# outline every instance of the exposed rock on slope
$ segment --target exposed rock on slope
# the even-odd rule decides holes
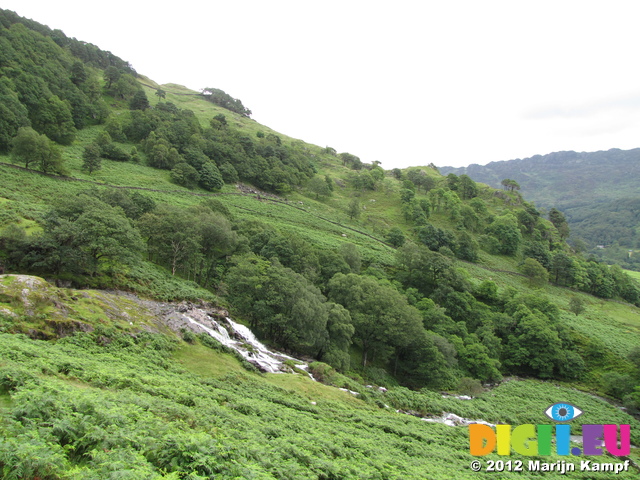
[[[26,334],[33,338],[49,339],[66,336],[78,331],[91,331],[100,327],[108,328],[112,327],[125,331],[169,331],[166,327],[156,320],[154,313],[140,303],[132,300],[131,296],[93,290],[75,290],[56,287],[39,277],[24,275],[0,275],[0,331]]]

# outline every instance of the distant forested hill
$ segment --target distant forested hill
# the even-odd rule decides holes
[[[492,162],[484,166],[476,164],[461,168],[440,167],[441,174],[466,174],[475,180],[499,188],[505,178],[515,180],[519,185],[522,193],[539,207],[547,208],[556,207],[564,213],[568,221],[573,239],[582,239],[593,252],[608,260],[636,268],[640,267],[640,253],[635,253],[629,258],[629,251],[640,247],[640,149],[624,150],[612,149],[607,151],[583,152],[566,151],[506,161]],[[608,248],[597,248],[598,245]]]

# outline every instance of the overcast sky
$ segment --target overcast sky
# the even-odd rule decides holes
[[[207,87],[221,88],[251,109],[255,120],[289,136],[357,155],[365,162],[380,160],[384,169],[429,164],[457,166],[526,157],[562,150],[590,151],[640,147],[640,27],[640,1],[551,1],[437,0],[388,1],[324,0],[224,0],[166,2],[50,0],[1,0],[0,7],[64,31],[68,36],[92,43],[130,62],[137,71],[160,83],[178,83],[197,90]]]

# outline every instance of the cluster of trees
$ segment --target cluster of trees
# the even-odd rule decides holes
[[[114,98],[126,101],[132,110],[148,108],[149,104],[146,95],[137,81],[135,76],[113,66],[108,66],[103,73],[103,77],[105,84],[106,92]]]
[[[344,166],[356,171],[364,171],[359,174],[353,175],[349,178],[355,189],[375,189],[374,183],[380,181],[384,176],[384,170],[380,167],[381,161],[374,161],[370,163],[365,163],[357,156],[347,152],[337,154],[335,149],[327,146],[323,151],[323,153],[338,157]],[[370,171],[371,179],[365,174]]]
[[[82,168],[90,173],[101,168],[101,162],[102,158],[118,161],[131,161],[137,164],[140,160],[137,150],[134,146],[129,152],[121,146],[114,142],[109,132],[103,129],[94,141],[86,146],[83,151],[83,164]]]
[[[139,144],[149,166],[172,171],[172,179],[177,183],[191,188],[197,185],[208,190],[217,190],[225,183],[232,183],[243,180],[269,191],[286,192],[310,179],[316,173],[310,154],[297,144],[285,145],[278,135],[259,132],[254,139],[231,127],[224,116],[220,113],[210,120],[209,127],[203,129],[192,110],[177,108],[172,102],[160,102],[152,108],[132,109],[128,115],[109,116],[104,127],[114,141]]]
[[[72,74],[69,62],[72,56],[66,56],[52,40],[28,29],[19,22],[8,28],[0,27],[0,89],[2,114],[0,118],[0,150],[4,153],[8,151],[11,139],[17,132],[20,127],[30,126],[58,143],[68,145],[74,140],[77,129],[82,127],[94,117],[103,115],[104,105],[98,98],[93,97],[97,104],[92,103],[92,93],[89,88],[82,89],[72,81]]]
[[[640,411],[640,347],[636,347],[628,353],[627,358],[629,365],[625,372],[612,371],[604,374],[602,380],[603,385],[605,392],[614,397],[623,401],[625,406],[633,411]]]
[[[600,262],[593,256],[585,258],[571,252],[565,241],[570,233],[567,220],[562,212],[555,208],[550,209],[548,215],[549,221],[545,220],[534,206],[518,198],[518,206],[501,215],[491,215],[487,207],[486,200],[480,197],[477,185],[467,176],[450,173],[445,179],[426,188],[427,198],[416,199],[417,186],[421,178],[430,178],[420,174],[421,170],[410,170],[403,180],[403,188],[400,192],[403,213],[406,219],[413,222],[416,238],[431,250],[472,262],[477,261],[480,248],[490,253],[522,258],[523,273],[528,276],[532,287],[540,288],[550,281],[559,285],[571,287],[604,298],[620,298],[636,305],[640,304],[640,286],[617,266],[608,266]],[[433,215],[439,215],[455,225],[453,231],[438,227],[429,221]]]
[[[6,254],[5,262],[10,269],[17,271],[34,271],[57,275],[76,274],[93,276],[104,271],[115,271],[139,260],[140,256],[144,249],[144,244],[134,221],[141,213],[155,207],[154,203],[140,194],[135,193],[130,195],[115,192],[102,196],[89,192],[81,195],[60,200],[41,220],[42,231],[39,235],[27,236],[23,229],[14,225],[3,232],[2,246]]]
[[[520,190],[520,185],[515,180],[506,178],[501,181],[501,184],[505,190],[512,191],[516,190]]]
[[[232,230],[228,210],[216,199],[209,199],[196,207],[184,209],[166,205],[162,205],[152,211],[146,213],[139,218],[137,223],[141,236],[146,241],[148,259],[171,270],[173,275],[178,273],[189,279],[193,279],[202,286],[208,287],[220,280],[219,268],[225,263],[227,256],[232,254],[239,246],[238,234]]]
[[[467,282],[458,274],[451,261],[443,255],[412,244],[407,244],[399,250],[396,277],[388,276],[373,264],[361,273],[362,260],[353,245],[346,243],[340,251],[319,250],[295,235],[284,235],[270,226],[255,221],[238,225],[238,233],[246,239],[251,254],[237,256],[224,279],[231,304],[237,309],[237,313],[250,320],[253,328],[270,341],[300,353],[310,354],[340,369],[349,370],[349,347],[353,342],[361,352],[361,366],[384,365],[407,383],[416,386],[446,387],[454,385],[458,375],[470,375],[488,381],[500,378],[499,360],[488,353],[490,349],[467,331],[465,320],[454,321],[448,312],[458,304],[455,293],[463,292],[472,299]],[[445,308],[438,307],[428,296],[437,293],[451,297]]]
[[[234,112],[246,117],[251,117],[252,112],[244,106],[240,100],[232,97],[221,89],[213,88],[205,88],[201,91],[205,98],[213,103],[233,112]]]
[[[44,27],[16,16],[13,12],[0,10],[0,153],[8,152],[13,138],[21,127],[31,127],[58,144],[68,145],[75,139],[77,131],[85,126],[102,122],[108,114],[108,107],[102,97],[100,71],[83,62],[86,58],[93,64],[118,73],[119,80],[108,86],[110,93],[128,101],[140,88],[127,64],[109,53],[87,45],[80,46],[80,42],[70,40]],[[61,48],[60,43],[68,49]]]
[[[343,165],[350,168],[354,170],[361,170],[364,165],[360,158],[355,155],[351,154],[347,152],[343,152],[338,155],[339,159],[342,161]],[[330,149],[330,147],[327,147],[327,153],[335,153],[335,149]]]
[[[468,200],[478,196],[478,188],[476,184],[469,176],[465,174],[458,176],[452,173],[451,173],[446,176],[447,181],[447,185],[450,190],[456,192],[462,200]]]
[[[612,149],[607,151],[589,152],[563,151],[525,159],[497,162],[486,166],[474,165],[464,168],[454,169],[447,167],[446,172],[471,174],[476,180],[498,188],[502,187],[508,191],[518,190],[519,186],[511,184],[516,177],[525,189],[527,198],[543,208],[557,207],[566,215],[571,232],[570,242],[574,243],[610,264],[618,264],[630,270],[640,270],[640,258],[629,255],[629,250],[640,249],[640,237],[634,226],[638,223],[639,201],[635,182],[629,172],[633,172],[640,156],[640,148],[628,150]]]
[[[533,286],[543,286],[548,280],[558,285],[570,287],[603,298],[619,298],[636,305],[640,305],[640,286],[617,265],[609,266],[599,261],[593,256],[585,257],[570,250],[564,241],[569,235],[569,227],[564,215],[556,209],[549,210],[549,220],[553,227],[540,221],[539,216],[529,207],[530,216],[527,211],[517,216],[521,229],[525,234],[531,232],[527,241],[522,241],[523,272],[530,277]],[[530,222],[531,218],[535,219],[534,223]]]
[[[562,213],[553,207],[549,212],[549,219],[553,228],[539,220],[539,215],[530,207],[523,213],[519,211],[518,220],[524,234],[531,232],[527,242],[523,241],[522,253],[525,273],[532,280],[532,285],[543,286],[547,279],[558,285],[570,287],[603,298],[619,298],[636,305],[640,305],[640,286],[617,265],[609,266],[599,261],[593,256],[585,257],[570,250],[564,241],[569,235],[568,223]],[[535,221],[531,222],[532,217]]]
[[[517,294],[510,289],[499,295],[496,284],[491,281],[485,281],[474,287],[469,285],[452,265],[449,259],[424,247],[408,244],[398,250],[399,270],[396,278],[407,288],[417,289],[416,297],[425,296],[416,302],[416,307],[421,309],[425,326],[437,334],[442,335],[454,347],[461,369],[476,378],[486,381],[499,378],[500,372],[533,375],[545,378],[579,376],[584,370],[584,362],[580,359],[571,333],[559,323],[559,309],[547,300],[537,297]],[[572,371],[564,370],[567,355],[571,357]]]
[[[23,163],[26,168],[34,167],[45,173],[56,173],[60,174],[65,173],[60,150],[46,135],[38,133],[30,127],[21,127],[12,141],[13,147],[11,153],[13,161],[17,163]]]
[[[574,206],[567,213],[571,221],[572,238],[576,238],[588,240],[588,246],[593,248],[589,251],[606,258],[609,263],[613,262],[634,270],[640,270],[640,255],[633,252],[640,248],[640,235],[635,227],[640,221],[640,198],[625,198],[606,202],[599,202],[595,205]]]
[[[482,222],[480,215],[486,215],[487,209],[483,201],[477,198],[478,189],[475,183],[468,177],[449,177],[443,182],[437,182],[434,177],[427,174],[422,170],[410,170],[405,178],[401,175],[403,186],[400,193],[404,218],[413,223],[415,236],[419,241],[433,251],[438,251],[446,255],[454,255],[463,260],[475,262],[478,257],[479,245],[471,233],[478,233],[482,231]],[[438,227],[428,220],[434,215],[441,215],[455,224],[455,232]],[[422,187],[428,198],[418,199],[416,196]],[[461,193],[468,202],[464,204]]]
[[[228,256],[243,245],[237,233],[233,230],[228,210],[216,199],[208,199],[198,206],[188,209],[156,204],[152,199],[142,193],[108,189],[86,191],[78,195],[60,200],[41,220],[42,232],[28,237],[23,229],[14,224],[4,229],[0,241],[4,266],[13,271],[28,271],[40,274],[74,278],[82,284],[82,277],[94,277],[99,284],[99,277],[117,275],[146,260],[167,268],[172,274],[195,280],[202,287],[210,287],[220,281]],[[245,241],[244,251],[249,251]]]
[[[415,187],[419,191],[421,189],[426,192],[430,191],[437,183],[434,176],[430,175],[421,169],[413,169],[408,171],[406,175],[406,179],[410,181]]]
[[[603,298],[620,298],[630,303],[640,306],[640,286],[618,265],[609,266],[598,261],[592,257],[586,259],[581,257],[572,256],[562,251],[558,251],[551,255],[548,270],[550,280],[559,285],[570,287]]]
[[[308,181],[306,185],[307,189],[316,195],[316,199],[319,199],[319,197],[327,197],[331,196],[335,188],[335,182],[331,177],[326,174],[323,180],[319,175],[315,175]]]
[[[282,265],[276,257],[269,261],[255,255],[239,257],[225,278],[230,291],[230,297],[238,313],[251,322],[251,327],[264,337],[280,346],[297,352],[314,356],[341,369],[349,369],[349,349],[354,329],[349,312],[341,305],[328,301],[317,287],[305,277]]]
[[[349,181],[352,187],[357,190],[376,190],[383,179],[385,175],[384,171],[380,166],[376,166],[369,169],[364,169],[350,176]]]

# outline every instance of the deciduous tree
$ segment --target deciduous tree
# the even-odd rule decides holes
[[[563,240],[567,238],[570,232],[569,227],[564,214],[555,208],[551,208],[549,212],[549,219],[556,228],[560,236]]]
[[[35,130],[30,127],[21,127],[12,142],[13,146],[11,154],[14,161],[20,163],[24,163],[26,168],[35,166],[45,173],[64,173],[63,162],[59,149],[43,134],[38,134]]]
[[[459,177],[459,182],[458,191],[462,199],[467,200],[476,197],[478,194],[478,189],[476,183],[467,175],[464,174]]]
[[[171,172],[171,178],[173,182],[186,188],[193,189],[198,183],[200,176],[196,169],[192,167],[192,166],[185,162],[182,162],[175,165]]]
[[[347,210],[347,213],[350,219],[354,219],[359,217],[361,212],[359,200],[357,198],[353,198],[349,203]]]
[[[140,89],[140,90],[136,91],[129,103],[130,109],[135,110],[147,110],[150,106],[148,99],[144,90]]]
[[[326,197],[331,195],[331,191],[327,182],[320,177],[316,175],[307,182],[307,188],[316,195],[316,199],[319,199],[319,197]]]
[[[405,297],[392,287],[382,285],[372,277],[338,273],[330,281],[328,287],[328,295],[331,300],[344,306],[350,313],[355,330],[354,337],[363,351],[362,362],[364,367],[376,357],[381,360],[386,360],[393,354],[394,350],[406,347],[415,337],[416,333],[421,331],[421,319],[418,311],[413,307],[409,306]]]
[[[529,283],[532,288],[541,288],[547,284],[548,280],[548,273],[546,269],[535,259],[531,258],[527,258],[524,262],[522,269],[523,273],[529,278]]]
[[[116,264],[130,264],[136,261],[144,247],[139,234],[120,208],[113,207],[87,194],[62,200],[46,215],[42,234],[54,248],[51,253],[58,258],[62,265],[73,265],[80,266],[87,273],[95,274],[104,266]]]
[[[213,162],[205,162],[202,166],[199,172],[200,174],[200,184],[205,190],[212,191],[217,191],[221,189],[224,185],[224,181],[221,172]]]
[[[6,77],[0,77],[0,153],[6,153],[9,149],[11,144],[11,140],[17,133],[19,128],[29,126],[30,122],[28,116],[27,108],[21,103],[18,95],[15,91],[11,81]]]
[[[580,297],[576,296],[572,296],[569,302],[569,310],[577,316],[581,314],[585,311],[585,304],[584,300]]]
[[[520,186],[515,180],[509,179],[504,179],[500,182],[505,190],[513,191],[516,190],[520,190]]]
[[[82,169],[87,171],[90,174],[97,170],[101,169],[101,159],[100,155],[101,153],[99,145],[96,143],[91,143],[85,147],[82,155],[83,159]]]
[[[487,228],[487,232],[493,235],[499,241],[498,246],[498,253],[512,256],[516,254],[521,243],[522,237],[518,224],[517,218],[511,213],[506,214],[495,218],[494,222]]]

